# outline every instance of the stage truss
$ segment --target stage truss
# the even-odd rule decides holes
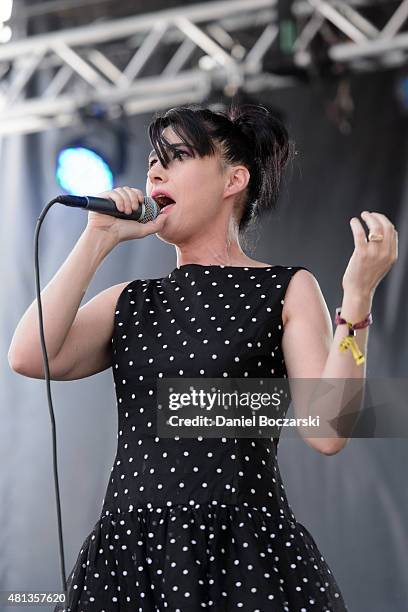
[[[102,22],[30,37],[0,46],[0,134],[29,133],[75,125],[79,120],[79,111],[96,103],[104,106],[111,117],[155,111],[179,104],[204,101],[215,88],[230,96],[239,90],[251,93],[295,85],[297,81],[296,72],[306,71],[314,61],[312,46],[318,35],[327,40],[327,58],[332,62],[346,65],[352,70],[371,70],[402,66],[406,63],[408,48],[408,32],[402,31],[408,14],[408,2],[340,1],[310,0],[284,3],[290,6],[290,17],[296,25],[297,33],[290,51],[286,56],[295,69],[292,74],[279,74],[264,69],[273,53],[282,58],[282,50],[279,45],[283,3],[273,0],[228,0],[187,6]],[[368,17],[371,8],[380,6],[388,9],[385,24]]]

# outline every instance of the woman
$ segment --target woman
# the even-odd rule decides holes
[[[396,229],[383,214],[365,212],[361,215],[369,228],[371,241],[367,242],[363,226],[356,217],[350,221],[356,247],[344,274],[341,316],[334,337],[327,307],[314,276],[304,268],[268,264],[249,258],[240,247],[240,235],[257,216],[275,203],[283,170],[291,154],[287,130],[264,107],[246,105],[222,114],[195,106],[174,108],[153,121],[148,130],[154,150],[149,157],[146,192],[163,206],[159,218],[144,225],[90,212],[87,227],[68,259],[42,293],[51,375],[56,380],[80,379],[112,366],[116,389],[119,424],[118,447],[100,518],[82,546],[68,582],[68,602],[55,610],[103,612],[168,610],[174,612],[202,610],[261,612],[345,611],[346,605],[334,577],[307,529],[297,521],[285,496],[277,462],[277,438],[161,438],[156,435],[156,383],[159,378],[185,377],[202,378],[223,377],[364,378],[365,368],[351,350],[338,351],[347,332],[346,323],[366,322],[355,334],[354,341],[365,354],[367,339],[367,319],[375,288],[397,258]],[[91,278],[104,257],[120,242],[153,234],[176,247],[177,267],[162,279],[138,279],[109,288],[78,309]],[[15,369],[28,376],[43,378],[34,302],[20,323],[13,339]],[[118,209],[127,213],[137,209],[145,194],[138,189],[124,187],[100,194],[113,198]],[[338,452],[345,446],[347,438],[304,438],[306,443],[327,456]]]

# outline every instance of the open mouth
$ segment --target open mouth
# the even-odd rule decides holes
[[[167,196],[162,195],[158,195],[154,197],[154,199],[157,203],[161,211],[167,207],[167,206],[174,205],[175,203],[176,202]]]

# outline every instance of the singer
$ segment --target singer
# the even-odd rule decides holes
[[[253,260],[241,247],[244,231],[264,212],[275,206],[284,169],[294,150],[285,128],[265,106],[233,104],[225,114],[194,105],[174,108],[155,118],[148,128],[153,149],[148,160],[146,195],[157,200],[162,210],[157,218],[144,224],[89,211],[87,226],[71,254],[42,294],[46,337],[53,380],[76,380],[112,367],[117,397],[118,429],[117,451],[99,519],[83,544],[68,579],[68,602],[54,611],[75,612],[195,612],[199,610],[258,612],[343,612],[348,609],[334,576],[311,534],[295,517],[285,495],[277,460],[278,438],[161,438],[156,435],[156,381],[162,377],[223,378],[364,378],[369,318],[375,289],[397,258],[397,231],[385,215],[365,211],[361,215],[370,232],[368,241],[360,219],[350,219],[355,247],[342,279],[343,299],[334,337],[329,312],[314,275],[302,266],[286,266]],[[152,234],[175,247],[178,266],[162,278],[134,280],[108,288],[79,309],[81,300],[98,266],[118,243]],[[23,317],[13,339],[16,369],[27,376],[43,378],[35,302]],[[121,187],[99,195],[113,200],[120,211],[130,215],[144,201],[141,189]],[[331,456],[346,447],[348,438],[303,438],[317,452]],[[350,350],[338,350],[348,331]]]

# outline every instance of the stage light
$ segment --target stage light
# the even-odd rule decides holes
[[[115,185],[124,169],[126,152],[126,146],[129,135],[124,125],[125,118],[122,118],[114,123],[108,120],[100,107],[82,111],[81,120],[81,126],[75,132],[69,131],[64,140],[66,129],[61,137],[56,156],[56,179],[61,188],[69,194],[94,195],[100,192],[112,189]]]
[[[5,23],[10,20],[12,13],[13,4],[13,0],[1,0],[0,7],[0,44],[4,44],[10,41],[12,36],[12,30],[10,26]]]
[[[83,195],[88,194],[93,195],[100,192],[112,189],[114,184],[112,171],[104,159],[94,151],[83,146],[73,146],[62,149],[58,154],[56,176],[58,183],[66,193]]]

